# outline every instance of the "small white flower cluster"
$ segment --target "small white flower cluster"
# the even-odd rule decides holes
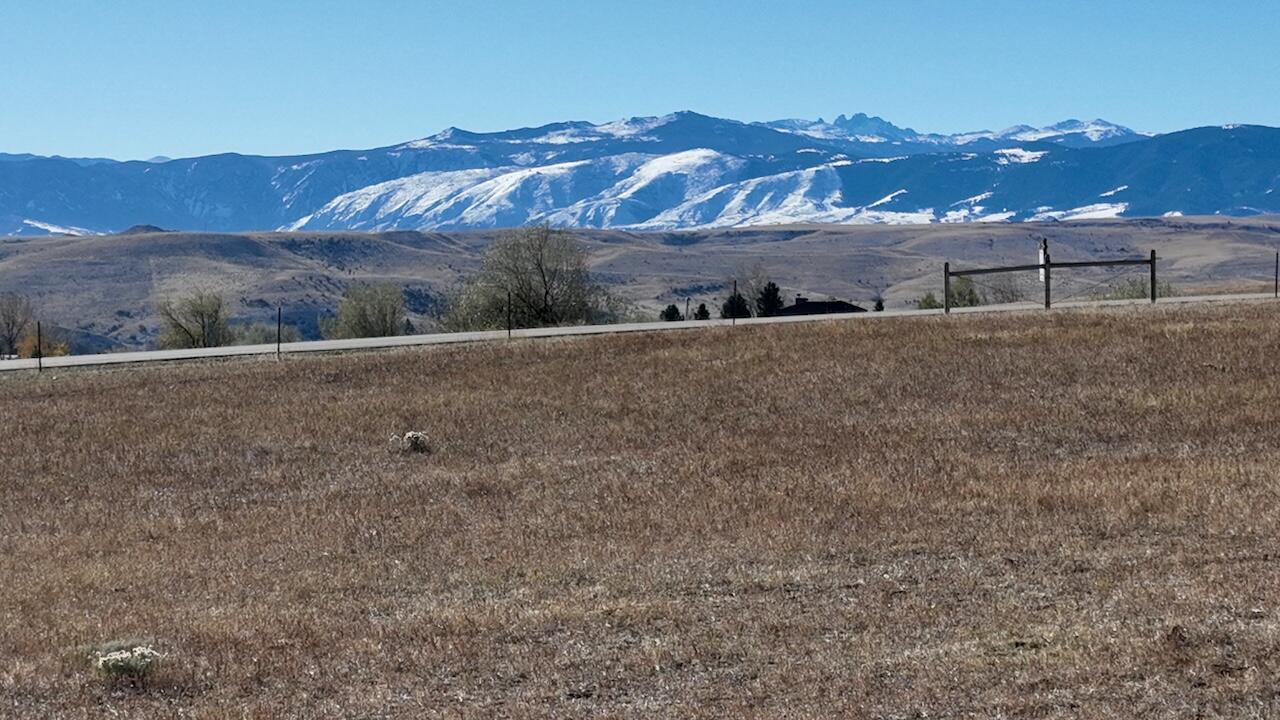
[[[131,648],[107,653],[95,653],[93,664],[98,670],[111,675],[144,675],[153,663],[161,659],[163,655],[149,646],[139,645]]]
[[[405,452],[426,453],[430,451],[427,433],[415,431],[407,431],[403,435],[393,434],[391,437],[391,442],[392,448],[401,452]]]

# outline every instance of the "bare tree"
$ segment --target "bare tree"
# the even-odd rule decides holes
[[[403,289],[390,283],[371,284],[357,283],[348,287],[338,308],[336,317],[322,323],[322,330],[325,336],[331,338],[355,338],[392,336],[402,334],[406,328],[406,311]]]
[[[166,348],[190,348],[217,347],[233,344],[236,337],[228,321],[228,312],[222,297],[213,293],[200,292],[176,301],[166,301],[160,305],[159,311],[166,328],[160,339],[160,346]]]
[[[18,354],[18,346],[32,324],[34,317],[34,310],[29,299],[15,293],[0,294],[0,356],[10,356]]]
[[[486,249],[480,272],[467,283],[452,304],[445,320],[446,327],[456,330],[504,327],[509,314],[514,327],[535,327],[608,322],[625,313],[625,308],[592,279],[588,270],[586,253],[569,233],[543,225],[505,232]]]

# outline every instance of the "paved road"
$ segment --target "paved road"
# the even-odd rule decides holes
[[[146,351],[54,357],[43,359],[44,369],[276,354],[278,347],[274,344],[195,349]],[[283,354],[342,351],[504,340],[508,337],[506,330],[372,338],[283,343],[278,350]],[[642,332],[691,330],[698,328],[731,326],[733,321],[716,319],[704,321],[658,322],[513,330],[512,338],[538,338]],[[893,311],[748,319],[738,320],[735,324],[744,325],[845,320],[871,321],[885,318],[942,315],[942,310],[903,310]],[[1274,301],[1272,294],[1241,294],[1237,295],[1185,296],[1161,299],[1158,304],[1206,303]],[[1031,303],[953,309],[953,314],[1031,311],[1041,308]],[[1054,309],[1150,304],[1145,300],[1119,300],[1115,301],[1076,301],[1057,304]],[[35,370],[39,366],[36,359],[0,360],[0,371]]]

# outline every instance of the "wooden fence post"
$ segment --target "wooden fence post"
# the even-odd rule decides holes
[[[944,314],[949,314],[950,310],[950,301],[951,297],[950,288],[950,279],[951,275],[949,262],[944,262],[944,298],[943,302],[944,306]]]
[[[1046,250],[1044,254],[1044,305],[1045,309],[1051,309],[1051,263],[1049,254]]]
[[[1150,253],[1150,297],[1151,303],[1155,303],[1157,299],[1157,287],[1156,252],[1153,248]]]
[[[43,353],[42,330],[42,324],[38,320],[37,325],[37,339],[35,353],[37,360],[38,372],[42,372],[43,366]]]

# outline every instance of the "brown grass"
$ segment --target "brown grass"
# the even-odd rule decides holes
[[[1280,713],[1280,545],[1280,379],[1280,305],[1233,305],[770,326],[293,359],[0,377],[0,715],[7,717],[473,717],[516,716],[775,717],[1272,717]],[[77,647],[120,637],[149,637],[171,657],[146,689],[106,685],[68,655]],[[389,453],[389,435],[416,428],[432,434],[432,455]]]

